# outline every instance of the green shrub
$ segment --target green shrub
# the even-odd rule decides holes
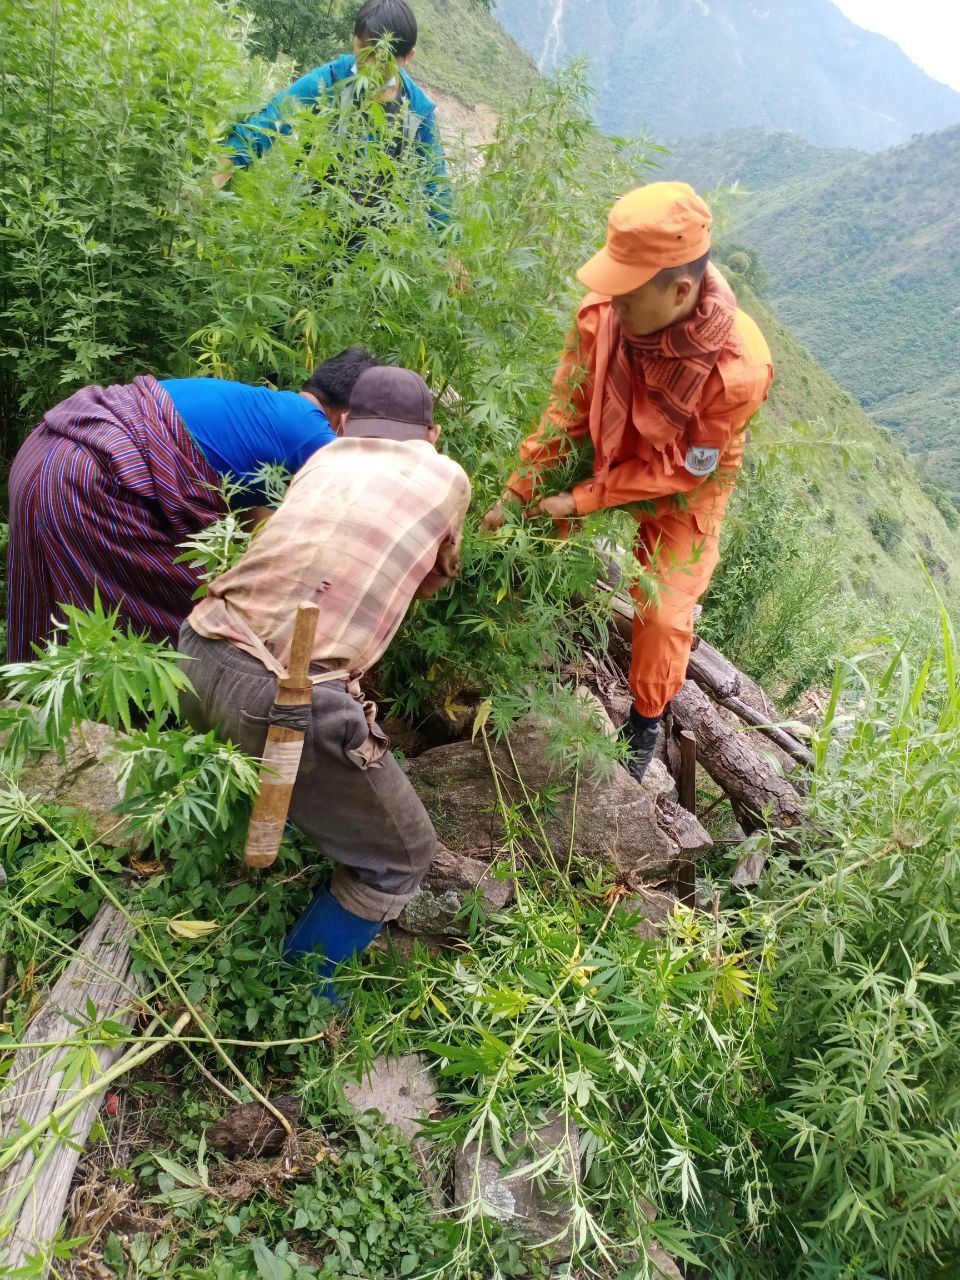
[[[812,683],[827,681],[834,661],[856,631],[862,606],[840,590],[841,562],[839,542],[826,520],[807,504],[801,481],[783,465],[747,468],[739,484],[722,535],[722,559],[703,601],[704,612],[697,630],[761,683],[778,684],[788,702]]]
[[[4,10],[3,76],[0,91],[0,406],[3,410],[3,451],[10,456],[23,430],[49,406],[83,383],[120,381],[142,371],[168,372],[185,337],[203,319],[203,298],[185,291],[173,265],[187,230],[187,203],[206,182],[215,138],[223,123],[267,91],[262,73],[244,54],[242,28],[229,8],[213,0],[184,5],[176,0],[25,0]]]
[[[878,508],[873,511],[868,520],[870,530],[875,539],[885,551],[892,551],[903,539],[905,528],[903,520],[887,508]]]

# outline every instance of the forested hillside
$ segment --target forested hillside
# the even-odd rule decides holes
[[[826,147],[814,145],[795,133],[786,133],[767,128],[752,128],[705,134],[670,144],[670,154],[662,160],[661,169],[666,177],[682,177],[700,190],[714,190],[720,187],[743,186],[746,194],[753,196],[793,181],[807,184],[836,174],[846,166],[865,159],[864,152],[854,148]]]
[[[716,131],[756,126],[795,133],[819,145],[877,149],[907,140],[913,133],[933,130],[960,122],[960,94],[926,76],[891,41],[854,25],[828,0],[772,0],[760,6],[735,0],[595,0],[498,0],[495,10],[506,28],[546,71],[573,57],[588,56],[597,97],[596,115],[604,131],[629,135],[644,131],[667,141]]]
[[[958,126],[873,156],[813,150],[795,138],[756,133],[706,138],[678,148],[678,157],[665,161],[665,173],[688,173],[705,185],[742,180],[750,190],[742,199],[729,202],[730,234],[753,248],[769,273],[770,304],[814,354],[876,419],[893,430],[933,480],[960,496],[960,301],[955,283],[960,275],[960,130]]]
[[[899,442],[863,411],[852,395],[836,382],[737,273],[728,272],[743,306],[759,322],[774,355],[777,377],[767,408],[769,440],[781,440],[780,428],[796,433],[809,483],[810,505],[825,529],[837,535],[845,584],[856,593],[895,613],[915,590],[918,558],[953,596],[960,578],[960,515],[943,490],[921,476]],[[764,451],[764,430],[757,432],[757,450]]]

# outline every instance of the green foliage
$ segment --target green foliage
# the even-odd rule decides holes
[[[731,277],[735,289],[743,282],[756,294],[762,296],[767,290],[769,283],[769,274],[756,252],[741,244],[724,240],[714,251],[714,258]]]
[[[170,369],[184,337],[202,316],[202,300],[187,293],[172,267],[185,237],[188,203],[203,185],[220,127],[267,91],[263,77],[244,56],[242,27],[217,0],[185,5],[173,0],[25,0],[4,13],[4,73],[0,98],[0,403],[3,412],[4,452],[10,454],[23,427],[75,387],[95,381],[117,381],[143,371]]]
[[[762,891],[755,918],[771,922],[778,955],[779,1032],[767,1058],[787,1127],[790,1162],[781,1169],[783,1202],[796,1232],[816,1256],[832,1256],[851,1273],[904,1277],[950,1274],[960,1265],[960,1216],[955,1195],[960,1125],[957,963],[960,812],[960,699],[954,630],[943,610],[939,644],[900,646],[852,660],[840,670],[820,752],[823,763],[813,802],[819,830],[832,835],[808,843],[801,873],[781,865]],[[812,1266],[796,1275],[829,1274]],[[862,709],[854,718],[847,709],[858,702]]]
[[[872,534],[885,551],[890,551],[900,543],[904,534],[904,523],[895,513],[886,508],[876,508],[869,517],[868,522]]]
[[[940,513],[949,529],[956,530],[960,527],[960,510],[950,495],[944,488],[925,475],[921,480],[921,487]]]
[[[130,731],[136,718],[146,716],[161,724],[177,711],[180,690],[189,687],[189,681],[177,664],[177,655],[171,648],[155,645],[131,629],[118,626],[119,608],[107,612],[95,591],[93,608],[88,612],[73,606],[63,606],[64,622],[57,625],[57,638],[47,641],[33,662],[0,667],[0,675],[8,695],[30,705],[35,726],[49,745],[61,744],[82,720],[95,720]]]
[[[454,95],[466,104],[487,103],[500,110],[505,103],[514,104],[536,84],[537,72],[533,62],[489,12],[492,6],[489,0],[416,0],[415,8],[419,30],[417,50],[412,70],[415,78]]]
[[[357,5],[346,5],[336,0],[314,0],[249,0],[247,6],[253,15],[254,21],[250,36],[250,48],[271,62],[282,54],[293,58],[298,75],[352,49],[353,18]]]
[[[781,463],[764,468],[747,467],[722,532],[722,558],[703,601],[704,613],[698,628],[701,634],[762,684],[782,689],[785,701],[790,702],[809,685],[829,681],[835,658],[866,621],[859,602],[841,592],[841,549],[836,536],[826,531],[800,480]]]
[[[898,631],[908,624],[916,610],[925,607],[925,584],[917,572],[916,554],[929,538],[948,566],[952,580],[960,573],[960,541],[952,517],[953,506],[943,494],[938,501],[930,491],[930,482],[918,472],[899,444],[891,439],[828,374],[744,282],[737,282],[739,304],[758,322],[771,347],[776,374],[768,405],[762,410],[751,453],[755,461],[778,456],[798,474],[820,485],[820,495],[809,509],[823,524],[821,532],[834,532],[842,549],[842,589],[866,601],[871,616],[870,629],[856,638],[871,639],[879,622]],[[885,552],[878,544],[867,522],[874,508],[894,506],[904,525],[904,538]],[[951,599],[956,600],[956,586],[948,586]],[[778,501],[775,489],[770,500]]]
[[[371,1053],[416,1050],[436,1061],[446,1094],[457,1102],[446,1118],[430,1126],[433,1138],[445,1147],[459,1141],[471,1144],[474,1166],[468,1198],[461,1207],[465,1256],[483,1237],[484,1198],[478,1154],[487,1147],[504,1159],[511,1145],[524,1147],[548,1115],[559,1117],[559,1139],[535,1155],[539,1176],[556,1178],[569,1165],[571,1133],[578,1131],[583,1180],[564,1179],[564,1197],[572,1200],[575,1256],[594,1260],[605,1250],[623,1267],[654,1231],[667,1247],[691,1259],[697,1254],[696,1227],[709,1219],[715,1198],[733,1198],[745,1234],[758,1233],[771,1208],[769,1176],[757,1158],[755,1125],[764,1121],[754,1037],[769,1017],[766,975],[742,966],[742,938],[732,917],[718,922],[684,913],[660,948],[641,941],[633,929],[635,917],[604,895],[600,883],[576,888],[554,873],[524,874],[517,882],[517,903],[508,914],[487,921],[465,954],[453,957],[417,955],[415,964],[399,973],[384,959],[356,1012],[350,1047],[359,1064]],[[660,1208],[663,1220],[651,1225],[644,1210],[651,1201]],[[455,1256],[444,1275],[463,1274]]]
[[[236,820],[247,817],[245,805],[238,810],[237,801],[243,797],[252,798],[258,790],[258,765],[230,742],[220,742],[214,733],[195,734],[186,729],[162,728],[154,725],[118,742],[117,749],[121,759],[120,780],[127,798],[122,810],[128,817],[129,829],[137,831],[163,849],[189,848],[204,835],[215,839],[227,832],[237,839]]]
[[[550,521],[514,522],[494,537],[480,535],[475,519],[498,495],[509,475],[519,430],[532,428],[543,408],[573,296],[567,267],[601,223],[610,196],[625,179],[624,160],[596,148],[583,111],[583,87],[575,78],[561,85],[542,84],[504,118],[481,166],[461,173],[456,192],[456,252],[470,282],[464,293],[454,288],[448,267],[452,238],[433,229],[426,216],[422,171],[379,152],[371,174],[370,116],[351,118],[348,133],[333,131],[340,106],[294,116],[295,132],[277,143],[264,160],[233,179],[233,196],[209,202],[202,215],[203,258],[194,268],[204,275],[209,319],[194,337],[200,361],[217,374],[250,379],[267,369],[280,385],[296,382],[317,357],[352,342],[367,342],[384,358],[419,370],[435,389],[444,445],[474,480],[474,513],[464,541],[462,581],[440,600],[417,603],[382,666],[386,687],[404,713],[443,703],[462,689],[500,694],[523,687],[546,653],[558,663],[576,648],[576,634],[601,635],[606,607],[593,588],[599,565],[592,545],[596,523],[562,541]],[[362,195],[361,203],[345,198],[343,186]]]

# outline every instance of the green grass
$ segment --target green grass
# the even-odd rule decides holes
[[[924,594],[920,561],[928,567],[949,599],[955,599],[960,578],[960,538],[955,511],[942,494],[933,496],[913,463],[889,431],[878,425],[816,360],[765,302],[732,276],[742,306],[756,319],[771,346],[777,377],[764,417],[769,429],[758,434],[758,446],[775,437],[802,441],[810,504],[821,512],[824,529],[837,532],[843,548],[843,575],[846,586],[862,598],[878,605],[877,624],[894,614],[909,614]],[[873,530],[887,523],[877,512],[888,512],[903,523],[903,537],[884,548]],[[799,421],[816,423],[812,431],[800,432],[792,425]]]
[[[495,106],[503,100],[515,100],[536,81],[538,74],[532,61],[506,33],[481,3],[468,0],[417,0],[416,10],[420,35],[413,69],[414,75],[470,104],[481,102]]]

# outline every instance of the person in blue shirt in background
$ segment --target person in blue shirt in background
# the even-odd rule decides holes
[[[397,158],[412,145],[424,161],[428,175],[425,190],[430,203],[430,220],[441,226],[449,221],[450,194],[442,144],[436,118],[436,105],[410,77],[408,70],[414,55],[417,38],[417,20],[407,0],[365,0],[358,12],[354,26],[353,53],[343,55],[304,74],[287,89],[276,95],[261,111],[235,126],[225,144],[229,157],[224,167],[214,175],[214,183],[220,187],[227,184],[235,168],[245,168],[268,150],[278,134],[288,134],[292,127],[283,117],[292,105],[314,106],[339,95],[347,102],[354,100],[359,67],[382,40],[388,39],[395,71],[376,97],[388,113],[399,117]]]
[[[217,378],[166,379],[158,384],[166,391],[192,439],[216,474],[244,486],[233,501],[235,506],[258,507],[263,500],[263,489],[253,477],[266,465],[279,465],[294,474],[313,453],[336,438],[346,417],[350,394],[361,372],[380,362],[362,347],[352,347],[319,365],[297,393]]]
[[[247,507],[250,524],[270,515],[255,474],[267,463],[295,472],[318,450],[334,440],[346,419],[352,388],[363,371],[380,362],[363,348],[353,347],[320,364],[296,393],[215,378],[157,379],[144,374],[130,384],[85,387],[48,411],[23,444],[13,463],[9,477],[8,662],[27,662],[63,620],[63,605],[89,610],[97,597],[106,609],[118,609],[120,621],[156,641],[175,640],[200,582],[197,569],[181,560],[182,542],[228,512],[221,489],[226,478],[243,486],[233,504]]]

